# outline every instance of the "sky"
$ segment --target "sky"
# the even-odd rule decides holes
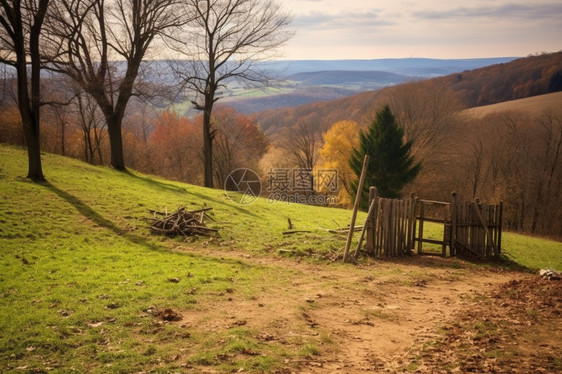
[[[291,26],[296,35],[280,50],[280,58],[293,60],[314,59],[332,60],[337,59],[417,58],[441,58],[521,57],[544,52],[562,51],[562,0],[384,0],[278,0],[294,17]]]

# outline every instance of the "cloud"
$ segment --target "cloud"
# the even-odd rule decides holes
[[[434,10],[413,12],[413,16],[417,18],[435,20],[465,18],[486,18],[509,19],[531,19],[539,21],[548,18],[553,18],[560,19],[562,16],[562,3],[558,4],[532,4],[534,5],[508,3],[500,6],[474,7],[475,8],[462,7],[446,10]]]
[[[381,10],[367,10],[359,12],[343,12],[335,14],[314,11],[309,13],[296,16],[292,24],[292,26],[296,28],[313,29],[330,29],[330,30],[346,28],[366,27],[376,27],[392,25],[395,23],[380,17]]]

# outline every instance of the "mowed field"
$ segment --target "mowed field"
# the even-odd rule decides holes
[[[20,148],[0,144],[0,373],[267,373],[462,372],[499,373],[559,372],[562,368],[562,281],[545,280],[537,275],[538,268],[562,268],[562,243],[505,232],[503,262],[487,264],[452,258],[410,256],[391,260],[360,258],[358,264],[341,263],[345,237],[328,233],[328,229],[347,225],[352,214],[347,210],[272,202],[261,198],[250,204],[238,205],[222,190],[213,190],[132,172],[123,173],[50,154],[43,154],[46,183],[36,184],[25,179],[26,151]],[[172,211],[181,206],[191,209],[212,208],[206,223],[219,232],[213,237],[170,238],[149,233],[150,210]],[[290,218],[294,229],[306,231],[284,236]],[[439,227],[431,226],[428,230],[439,236]]]

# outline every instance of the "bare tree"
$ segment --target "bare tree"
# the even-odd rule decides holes
[[[535,198],[531,220],[530,227],[532,233],[542,230],[542,232],[551,233],[555,220],[556,215],[560,209],[562,180],[562,118],[551,113],[545,113],[537,119],[537,139],[538,143],[535,149],[537,153],[536,158],[534,161],[536,166],[533,170],[536,174],[535,179]]]
[[[455,133],[457,126],[457,115],[461,107],[453,92],[447,88],[438,86],[435,82],[415,82],[403,84],[393,88],[391,96],[391,108],[396,117],[399,124],[404,130],[405,141],[413,141],[412,154],[415,158],[423,163],[429,158],[435,157],[437,153],[447,152],[450,147],[451,135]]]
[[[281,145],[287,152],[299,168],[308,170],[312,170],[315,166],[318,160],[322,140],[320,131],[316,131],[302,122],[298,122],[295,127],[290,130],[289,133],[284,136]]]
[[[111,152],[111,165],[116,169],[125,170],[122,134],[122,123],[129,100],[134,93],[134,85],[149,48],[156,38],[172,37],[174,30],[183,25],[182,14],[178,10],[181,0],[62,0],[54,3],[50,16],[52,21],[49,25],[50,48],[45,57],[51,62],[51,69],[69,76],[74,80],[96,101],[106,120],[109,135]]]
[[[77,87],[73,87],[76,91],[76,97],[72,104],[74,106],[79,124],[82,131],[84,144],[84,156],[87,163],[96,164],[95,157],[97,154],[98,164],[103,164],[102,143],[107,135],[106,128],[106,124],[103,119],[95,102],[88,94],[82,91]]]
[[[289,129],[283,136],[280,142],[280,146],[285,150],[285,152],[302,173],[307,176],[308,182],[307,193],[314,194],[314,176],[312,172],[318,162],[321,146],[322,148],[322,134],[321,130],[316,130],[309,125],[299,121],[293,128]]]
[[[229,81],[236,80],[257,84],[265,84],[269,78],[258,66],[256,62],[266,59],[293,35],[286,29],[291,20],[290,14],[282,10],[280,3],[273,0],[187,0],[189,16],[193,16],[194,20],[189,23],[190,39],[182,48],[188,60],[182,64],[177,64],[175,68],[185,87],[194,91],[196,96],[193,102],[195,108],[203,112],[203,146],[205,173],[204,186],[213,187],[213,144],[214,132],[211,121],[213,106],[219,98],[216,91],[227,85]]]
[[[17,87],[18,105],[23,125],[28,154],[28,172],[27,177],[35,181],[41,181],[45,179],[43,173],[40,152],[40,108],[41,104],[40,81],[40,73],[41,67],[39,43],[46,14],[51,0],[0,0],[0,61],[14,67],[17,73]],[[28,61],[31,67],[30,78],[28,71]]]
[[[488,171],[486,164],[486,152],[483,141],[480,139],[476,139],[470,145],[470,152],[464,161],[466,170],[468,174],[468,186],[470,189],[471,198],[474,199],[478,196],[478,192],[481,190],[483,185],[485,184]]]

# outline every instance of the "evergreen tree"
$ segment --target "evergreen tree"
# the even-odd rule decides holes
[[[378,190],[378,196],[388,198],[397,198],[401,197],[401,191],[406,184],[414,180],[421,168],[421,163],[415,163],[410,153],[412,142],[403,142],[404,130],[397,125],[395,118],[387,104],[383,109],[377,113],[376,118],[366,132],[361,131],[359,144],[358,148],[354,150],[350,160],[350,166],[359,179],[362,168],[364,156],[369,154],[369,161],[360,206],[364,209],[368,208],[368,191],[371,186],[375,186]],[[358,180],[352,183],[353,195],[355,196],[358,185]]]

